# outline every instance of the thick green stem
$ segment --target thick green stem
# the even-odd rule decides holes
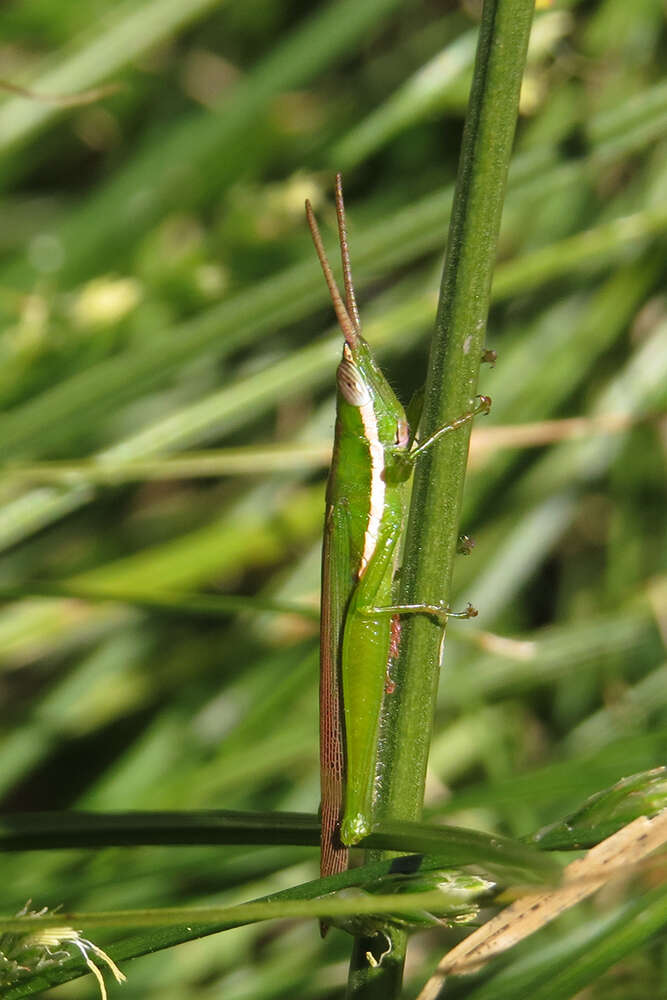
[[[533,0],[486,0],[483,10],[475,69],[463,141],[435,330],[426,385],[424,410],[420,431],[421,440],[474,407],[506,181],[516,123],[521,82],[533,10]],[[420,819],[424,787],[438,677],[442,635],[437,623],[415,616],[402,622],[400,654],[392,676],[397,686],[386,707],[382,725],[380,779],[376,819]],[[469,423],[443,438],[418,460],[401,579],[400,603],[449,601],[457,541],[470,429]],[[365,959],[363,942],[356,943],[347,994],[361,999],[399,995],[404,937],[399,934],[388,967],[372,968]]]

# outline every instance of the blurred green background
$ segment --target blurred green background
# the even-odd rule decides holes
[[[0,172],[4,223],[0,232],[0,598],[0,791],[3,811],[51,809],[317,809],[316,620],[254,611],[233,618],[201,595],[259,595],[317,606],[326,455],[332,432],[334,372],[340,349],[302,211],[310,196],[333,249],[332,173],[344,171],[351,244],[364,329],[405,403],[423,379],[476,39],[477,5],[384,0],[327,3],[15,0],[0,10],[0,78],[49,98],[119,84],[90,104],[36,101],[8,92],[0,101]],[[515,835],[529,834],[620,777],[665,762],[667,746],[666,586],[664,582],[664,425],[667,313],[663,282],[667,220],[667,96],[663,10],[659,0],[554,3],[535,17],[486,342],[500,357],[479,385],[494,401],[491,416],[477,422],[462,527],[476,542],[456,573],[458,600],[478,606],[478,620],[450,627],[427,793],[427,817]],[[239,901],[316,876],[317,852],[311,848],[161,848],[0,855],[4,914],[24,904],[82,910]],[[340,996],[349,942],[337,931],[321,942],[314,921],[247,927],[128,963],[123,998]],[[633,955],[589,993],[607,997],[630,976],[636,998],[659,993],[661,951]],[[408,978],[415,986],[450,938],[441,930],[415,939]],[[66,999],[95,995],[89,976],[53,993]],[[223,448],[245,448],[243,474],[230,474]],[[284,445],[275,463],[252,446]]]

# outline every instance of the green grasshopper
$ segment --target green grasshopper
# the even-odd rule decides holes
[[[321,851],[321,876],[339,873],[347,868],[349,849],[371,831],[378,737],[383,697],[392,688],[387,680],[390,663],[398,651],[401,615],[412,613],[431,615],[444,625],[451,612],[444,604],[397,605],[394,590],[400,542],[406,519],[410,480],[416,457],[432,446],[443,434],[456,429],[480,412],[488,412],[491,400],[482,396],[478,406],[417,444],[409,429],[405,411],[378,366],[360,332],[360,322],[351,275],[341,178],[336,176],[336,204],[345,296],[344,303],[332,273],[310,202],[306,201],[306,217],[344,339],[343,356],[337,370],[337,415],[332,463],[327,486],[322,572],[320,682]],[[470,607],[460,615],[468,618],[477,613]]]

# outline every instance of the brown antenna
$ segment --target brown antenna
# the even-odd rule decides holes
[[[342,264],[347,311],[358,332],[361,330],[360,318],[356,301],[352,277],[350,257],[342,186],[342,174],[336,173],[335,196]]]
[[[311,234],[322,269],[329,291],[338,322],[347,342],[352,348],[356,347],[359,341],[358,328],[350,317],[339,291],[328,260],[315,216],[310,201],[306,200],[305,204],[307,219]],[[357,306],[352,295],[355,312]],[[345,284],[347,294],[347,281],[346,277]]]

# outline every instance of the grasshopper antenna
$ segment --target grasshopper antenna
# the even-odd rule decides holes
[[[351,318],[342,299],[327,257],[317,222],[310,201],[306,200],[305,206],[307,219],[312,238],[329,291],[338,322],[347,342],[351,348],[355,348],[359,342],[358,323],[356,326]],[[347,276],[345,280],[347,290]],[[356,311],[356,302],[353,307]],[[351,300],[354,304],[354,296]]]
[[[352,277],[349,247],[347,236],[347,230],[342,185],[342,174],[337,172],[335,187],[335,197],[341,255],[347,311],[357,331],[361,329],[360,319],[356,301]]]

